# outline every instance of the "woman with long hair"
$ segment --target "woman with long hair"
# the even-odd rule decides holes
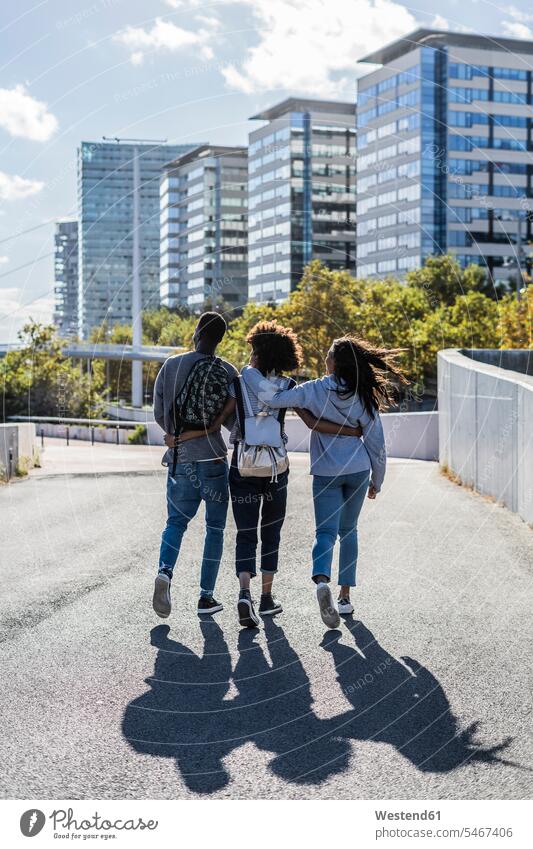
[[[326,358],[326,375],[320,379],[308,381],[291,389],[276,392],[266,386],[259,399],[274,409],[290,407],[303,408],[318,418],[323,417],[338,424],[362,427],[362,439],[348,439],[341,434],[312,432],[310,453],[316,533],[312,553],[312,577],[317,587],[317,597],[322,618],[327,627],[336,628],[340,623],[339,613],[350,614],[354,609],[350,599],[350,589],[356,585],[356,571],[358,551],[357,522],[366,494],[373,500],[382,487],[386,465],[386,454],[382,424],[379,413],[390,404],[393,382],[407,383],[395,359],[399,351],[375,347],[353,336],[345,336],[334,341]],[[339,586],[338,607],[334,602],[330,586],[332,559],[337,537],[340,541],[338,582]]]

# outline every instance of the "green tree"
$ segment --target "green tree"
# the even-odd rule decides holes
[[[10,415],[31,415],[73,417],[96,417],[101,413],[103,401],[101,393],[103,388],[101,376],[88,372],[70,359],[63,356],[62,350],[65,343],[58,336],[53,326],[40,324],[30,320],[18,335],[23,347],[9,352],[0,362],[0,383],[3,399],[2,412],[4,421]]]
[[[501,343],[501,348],[523,348],[528,349],[533,347],[533,285],[529,285],[523,292],[519,301],[515,293],[506,295],[499,304]]]
[[[307,266],[297,289],[291,293],[287,302],[278,307],[276,317],[282,324],[292,327],[297,334],[304,350],[304,368],[310,376],[315,377],[324,372],[324,360],[332,340],[353,331],[353,307],[355,300],[360,294],[364,285],[361,281],[357,281],[346,271],[329,271],[320,261],[313,261]]]
[[[423,373],[418,345],[418,325],[424,322],[431,312],[430,303],[425,290],[405,285],[394,279],[387,279],[382,281],[373,280],[365,282],[353,307],[352,332],[377,346],[404,349],[399,360],[412,385],[411,390],[417,394],[422,391],[420,384]]]
[[[417,380],[424,383],[425,389],[435,389],[435,382],[437,367],[437,351],[447,348],[496,348],[500,346],[499,316],[497,303],[482,293],[473,291],[457,297],[452,305],[442,305],[417,322],[413,329],[413,342],[416,346],[418,354]]]
[[[233,320],[229,325],[228,331],[218,348],[218,353],[238,368],[242,368],[248,361],[250,352],[246,337],[253,326],[259,321],[270,320],[277,317],[277,307],[273,304],[259,304],[255,302],[249,302],[244,308],[241,315]]]
[[[167,347],[176,347],[176,352],[184,347],[190,349],[192,342],[192,336],[198,319],[184,310],[176,312],[163,308],[143,312],[143,345],[159,345]],[[93,361],[93,367],[105,384],[107,389],[106,394],[109,399],[122,401],[126,403],[131,403],[131,360]],[[132,326],[125,324],[117,324],[110,326],[104,321],[99,327],[93,329],[88,340],[93,343],[106,343],[118,345],[132,345]],[[144,394],[150,398],[153,394],[153,387],[160,365],[156,362],[144,362],[143,367],[143,378]]]
[[[519,303],[514,294],[506,294],[498,301],[498,293],[488,285],[485,273],[479,266],[472,265],[463,270],[451,255],[428,258],[423,268],[409,273],[405,282],[390,278],[383,280],[353,278],[347,271],[332,271],[316,260],[308,265],[296,290],[280,305],[249,302],[238,315],[228,310],[224,313],[230,327],[219,348],[219,354],[240,367],[248,361],[249,353],[246,336],[257,321],[274,319],[293,328],[298,335],[304,351],[304,376],[317,377],[324,372],[324,359],[332,340],[347,333],[352,333],[380,346],[403,349],[401,361],[414,393],[436,390],[437,350],[448,347],[524,347],[532,344],[533,285],[527,288]],[[143,339],[145,343],[190,349],[198,317],[185,310],[176,312],[162,308],[143,313]],[[131,396],[131,364],[125,361],[106,365],[95,361],[94,372],[102,375],[107,370],[111,396],[129,400]],[[93,333],[92,341],[108,341],[114,343],[131,343],[131,327],[124,325],[111,328],[104,325]],[[160,364],[144,364],[145,390],[150,393]]]
[[[406,275],[407,285],[423,290],[428,298],[433,309],[437,309],[440,304],[449,304],[453,303],[457,295],[462,293],[462,271],[458,262],[447,255],[429,257],[422,268],[411,271]]]
[[[92,362],[94,371],[105,384],[105,395],[108,400],[123,400],[129,403],[131,399],[131,361],[125,359],[117,360],[102,360],[96,359]],[[89,337],[89,342],[97,344],[103,344],[132,345],[132,329],[130,325],[116,325],[110,326],[105,322],[101,326],[94,328]],[[144,381],[144,367],[143,369],[143,383]]]
[[[185,310],[174,312],[163,307],[156,310],[145,311],[142,318],[143,326],[143,342],[147,344],[160,345],[179,348],[184,347],[190,347],[193,332],[198,319]]]
[[[490,289],[487,285],[485,272],[478,266],[472,264],[464,271],[455,258],[449,255],[438,255],[427,258],[422,268],[407,273],[406,278],[407,285],[424,290],[433,308],[437,309],[440,304],[452,305],[456,298],[470,291],[480,291],[490,295]]]

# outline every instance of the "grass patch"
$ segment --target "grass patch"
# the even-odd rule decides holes
[[[451,482],[462,487],[463,483],[460,477],[446,464],[442,464],[440,467],[440,473],[445,477]]]
[[[128,434],[128,443],[136,445],[147,445],[147,429],[145,425],[137,425],[133,431]]]

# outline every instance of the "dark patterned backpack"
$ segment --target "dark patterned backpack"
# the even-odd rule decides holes
[[[223,408],[228,395],[229,375],[220,358],[213,356],[205,356],[194,364],[190,371],[182,388],[175,399],[172,413],[174,424],[174,434],[177,438],[184,430],[203,430],[209,428]],[[177,452],[174,448],[173,470],[175,468]]]

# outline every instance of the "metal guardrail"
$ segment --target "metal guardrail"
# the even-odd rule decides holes
[[[63,425],[65,428],[66,445],[70,446],[70,426],[75,426],[90,427],[91,431],[91,444],[95,445],[95,428],[100,427],[104,427],[110,430],[115,430],[116,436],[116,445],[120,444],[120,439],[119,434],[121,429],[126,429],[133,430],[144,423],[129,421],[123,421],[99,419],[54,417],[38,416],[10,416],[9,420],[14,422],[18,421],[23,422],[35,423],[37,427],[37,434],[40,438],[42,448],[45,440],[44,427],[38,428],[39,424]]]
[[[45,416],[23,416],[17,415],[8,417],[9,421],[31,422],[38,423],[63,424],[68,424],[92,426],[101,426],[112,427],[116,426],[133,428],[142,423],[128,420],[117,420],[82,418],[57,417]]]

